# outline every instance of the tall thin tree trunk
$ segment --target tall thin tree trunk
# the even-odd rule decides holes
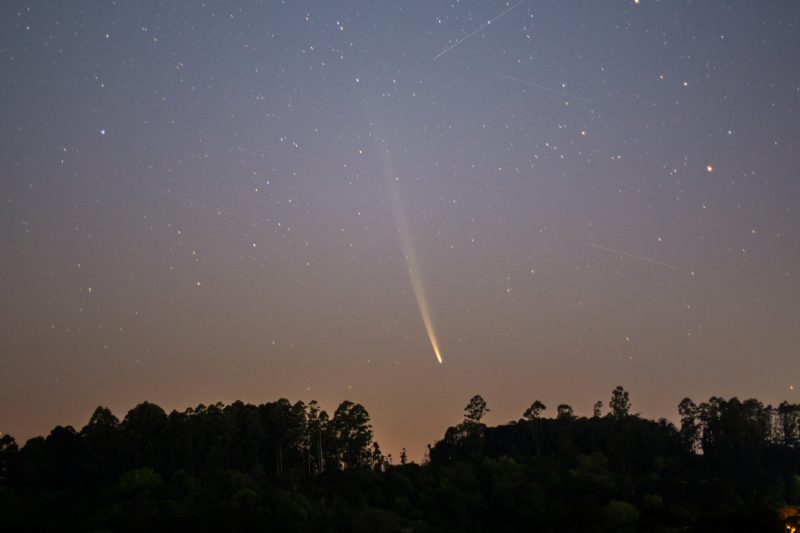
[[[319,471],[321,474],[324,470],[324,463],[322,446],[321,433],[321,425],[318,429],[318,451]]]

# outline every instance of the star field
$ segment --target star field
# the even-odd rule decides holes
[[[800,247],[800,62],[800,6],[792,2],[687,1],[411,1],[401,2],[49,2],[7,1],[0,8],[0,243],[4,251],[0,279],[0,431],[25,439],[60,423],[81,426],[99,403],[120,414],[145,398],[169,409],[217,401],[318,400],[329,408],[346,398],[366,405],[383,448],[396,456],[402,446],[417,458],[476,392],[488,399],[494,423],[517,418],[531,401],[568,402],[582,415],[619,383],[631,391],[635,409],[651,417],[673,417],[680,398],[735,395],[796,402]],[[406,244],[413,250],[445,362],[437,365],[410,281]],[[395,189],[408,228],[408,244],[392,210]]]

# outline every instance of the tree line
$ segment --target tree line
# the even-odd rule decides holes
[[[0,436],[0,529],[10,531],[521,531],[787,531],[799,520],[794,505],[800,503],[800,406],[785,402],[774,408],[754,400],[713,398],[698,404],[687,398],[678,403],[679,427],[664,419],[649,420],[631,412],[630,394],[621,386],[613,390],[605,415],[602,402],[595,403],[591,417],[577,417],[569,404],[559,404],[551,418],[543,401],[533,401],[518,420],[490,428],[482,422],[490,408],[479,394],[468,400],[462,422],[446,430],[442,439],[429,446],[423,464],[409,463],[404,449],[397,463],[374,442],[369,414],[362,405],[345,400],[330,416],[317,402],[220,403],[167,413],[154,403],[140,403],[119,420],[109,409],[99,406],[82,429],[58,426],[45,437],[30,438],[21,448],[10,435]]]
[[[226,406],[220,403],[167,413],[157,405],[145,401],[131,409],[121,422],[108,408],[100,406],[95,410],[87,424],[79,432],[70,426],[56,426],[48,436],[32,438],[19,451],[13,437],[6,435],[0,439],[0,479],[22,486],[59,488],[78,478],[91,482],[115,479],[125,471],[147,466],[168,477],[178,471],[258,471],[267,477],[311,475],[328,470],[351,470],[385,462],[373,435],[368,412],[362,405],[348,401],[341,402],[331,418],[314,400],[307,404],[280,400],[255,406],[238,401]]]

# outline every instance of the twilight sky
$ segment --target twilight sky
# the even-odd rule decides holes
[[[144,399],[175,409],[221,401],[319,400],[330,413],[345,398],[365,404],[384,450],[396,456],[404,445],[414,458],[458,420],[469,397],[480,392],[492,408],[489,424],[516,419],[533,400],[571,405],[582,415],[620,383],[630,390],[634,409],[649,417],[674,417],[679,399],[737,395],[769,402],[800,401],[800,126],[800,3],[792,1],[578,0],[472,1],[6,1],[0,3],[0,430],[23,440],[63,423],[83,427],[96,405],[108,405],[119,417]],[[440,347],[443,363],[437,363],[423,316]]]

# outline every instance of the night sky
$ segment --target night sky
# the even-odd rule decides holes
[[[120,417],[144,399],[170,410],[223,401],[319,400],[330,413],[345,398],[365,405],[382,448],[396,457],[404,445],[415,459],[461,417],[463,406],[477,392],[488,401],[490,425],[516,419],[537,398],[550,408],[566,402],[584,416],[619,383],[631,392],[634,412],[674,418],[682,397],[753,396],[765,402],[800,401],[800,3],[792,1],[586,0],[464,1],[5,1],[0,6],[0,430],[23,440],[61,424],[83,427],[96,405],[107,405]]]

